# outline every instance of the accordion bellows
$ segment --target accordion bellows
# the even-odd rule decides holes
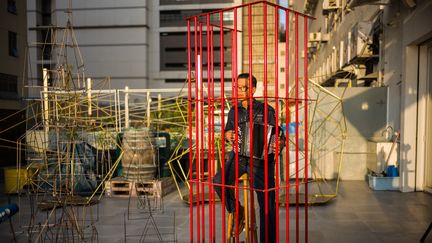
[[[275,126],[256,123],[252,123],[252,133],[251,130],[251,122],[244,122],[239,124],[239,143],[238,141],[239,149],[239,155],[246,157],[251,157],[251,153],[253,158],[258,159],[264,160],[265,156],[266,148],[267,145],[267,151],[269,155],[270,151],[270,144],[273,137],[274,140],[275,130]],[[268,129],[265,132],[265,127]]]

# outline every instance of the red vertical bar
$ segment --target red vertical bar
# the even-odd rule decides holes
[[[216,101],[217,103],[215,92],[215,67],[214,42],[215,40],[213,27],[211,28],[212,42],[212,52],[211,50],[212,56],[212,94],[213,100],[212,125],[213,127],[212,132],[213,138],[213,142],[212,144],[216,145],[215,123],[215,119]],[[215,193],[214,186],[212,186],[212,190],[211,192],[213,203],[212,207],[213,213],[213,242],[217,241],[216,240],[216,206]],[[217,154],[217,148],[213,147],[213,170],[212,168],[213,172],[212,178],[214,177],[216,168],[216,162],[218,159]]]
[[[234,148],[236,164],[235,169],[235,189],[236,201],[239,197],[239,184],[238,179],[239,175],[238,166],[239,161],[238,154],[238,134],[238,92],[237,85],[238,87],[237,72],[237,43],[237,8],[234,8],[234,28],[233,45],[233,49],[232,56],[233,54],[232,74],[234,78],[234,82],[235,112],[235,150]],[[236,234],[236,243],[240,242],[239,241],[239,237],[238,220],[239,210],[238,203],[236,203],[236,213],[235,218],[236,226],[235,230]]]
[[[225,126],[225,102],[224,77],[224,46],[223,13],[225,12],[220,12],[220,69],[221,91],[221,145],[222,151],[220,160],[221,158],[222,188],[222,196],[221,200],[222,200],[221,206],[222,216],[222,239],[225,240],[226,238],[226,234],[225,223],[226,225],[225,214],[225,138],[224,134]]]
[[[198,89],[197,85],[198,73],[198,36],[197,17],[194,17],[194,46],[195,52],[194,50],[195,80],[195,130],[196,134],[195,143],[195,155],[199,154],[198,153],[198,141],[197,137],[198,121],[198,99]],[[195,183],[193,176],[193,159],[194,155],[192,147],[193,146],[192,133],[192,125],[189,132],[190,134],[190,143],[191,148],[190,153],[190,168],[189,166],[191,182],[190,187],[190,207],[192,208],[194,205],[193,198],[194,196],[193,191],[193,187]],[[197,211],[197,230],[196,235],[197,233],[197,239],[199,239],[198,216],[198,209]],[[192,215],[191,221],[193,222],[193,211],[191,217]],[[194,162],[197,168],[197,161]],[[196,187],[197,191],[200,188]],[[193,236],[191,240],[193,243]],[[193,229],[193,224],[192,225],[192,231]],[[196,174],[195,178],[198,176]],[[198,200],[198,193],[197,198]]]
[[[209,128],[209,129],[211,136],[211,167],[210,165],[211,170],[209,182],[210,184],[214,176],[214,175],[215,167],[214,169],[215,161],[215,133],[214,135],[215,127],[214,117],[215,111],[214,112],[215,107],[214,84],[214,57],[213,28],[211,25],[210,29],[211,43],[211,90],[210,88],[211,97],[210,102],[211,100],[211,128]],[[215,240],[215,207],[214,188],[212,185],[210,189],[211,203],[211,221],[212,225],[211,232],[212,233],[211,237],[211,241],[214,242]]]
[[[252,6],[248,4],[248,40],[249,44],[248,48],[249,60],[249,82],[248,87],[252,87],[253,66],[252,65],[253,61],[252,40]],[[252,212],[254,209],[253,205],[254,205],[253,175],[249,177],[249,187],[250,207],[251,208],[247,209],[250,215],[252,216]],[[250,105],[249,114],[249,124],[253,124],[253,97],[252,88],[249,88],[249,107]],[[253,158],[254,157],[250,156],[249,167],[249,171],[253,173]],[[250,141],[253,141],[253,126],[249,126]],[[248,232],[250,240],[251,238],[253,243],[254,238],[253,233],[250,231]],[[250,154],[253,154],[253,143],[250,143]],[[253,228],[256,226],[251,223],[249,227]],[[254,222],[251,216],[249,222]]]
[[[203,77],[203,69],[201,69],[200,78],[201,78],[200,89],[200,98],[199,102],[202,104],[199,106],[200,110],[200,136],[199,141],[200,145],[200,149],[199,151],[200,155],[198,176],[198,180],[199,180],[198,184],[200,187],[200,191],[197,192],[201,196],[201,200],[199,200],[199,204],[198,209],[202,210],[199,216],[201,220],[201,237],[199,238],[200,242],[205,240],[205,227],[204,214],[205,216],[204,207],[204,183],[203,185],[204,177],[204,101],[203,82],[204,84]],[[201,63],[202,68],[204,66],[202,60],[203,62],[203,25],[204,24],[200,23],[200,55]]]
[[[264,134],[267,134],[268,117],[268,113],[267,80],[267,4],[268,3],[264,2],[263,7],[263,18],[264,32],[263,30],[264,38],[264,93]],[[268,144],[267,139],[264,139],[265,153],[264,162],[264,187],[265,209],[265,223],[268,222],[268,206],[269,208],[268,201],[268,163]],[[267,223],[265,225],[265,238],[267,242],[269,232],[268,225]]]
[[[308,40],[308,18],[305,16],[303,16],[304,22],[304,91],[304,130],[304,135],[305,157],[305,172],[306,176],[305,189],[305,242],[308,243],[308,152],[308,96],[308,50],[307,46]]]
[[[279,185],[279,125],[278,127],[279,121],[279,94],[278,92],[279,88],[279,84],[278,80],[279,78],[278,71],[279,73],[278,52],[278,45],[279,17],[279,13],[278,15],[279,8],[275,6],[275,21],[274,19],[275,25],[274,29],[275,45],[274,57],[275,59],[275,110],[276,140],[275,163],[275,200],[276,224],[275,222],[276,228],[276,242],[279,242]]]
[[[289,219],[290,215],[289,208],[290,176],[289,171],[290,162],[289,153],[289,127],[290,113],[290,109],[289,86],[290,88],[289,75],[290,66],[289,59],[289,16],[290,12],[286,10],[285,13],[285,42],[286,40],[285,47],[285,71],[286,69],[285,78],[285,82],[286,116],[285,130],[286,134],[286,156],[285,169],[286,173],[285,180],[285,195],[286,215],[285,219],[286,229],[285,227],[286,233],[286,242],[288,243],[290,240],[289,223]]]
[[[299,52],[298,45],[298,15],[299,14],[295,13],[295,111],[296,133],[296,167],[295,165],[296,171],[296,243],[300,242],[299,241],[299,125],[298,127],[299,121],[299,83],[298,74],[299,76],[298,67],[298,56]]]
[[[196,204],[197,236],[197,241],[201,241],[201,222],[200,218],[201,214],[200,209],[200,182],[199,184],[200,176],[201,145],[200,128],[201,120],[200,97],[200,85],[198,79],[202,81],[201,77],[202,69],[202,31],[201,24],[199,24],[199,28],[197,25],[199,36],[199,52],[198,56],[199,60],[197,64],[201,65],[201,73],[199,72],[196,73],[197,78],[196,87],[197,92],[196,115],[196,152],[195,167],[196,173],[195,171],[196,195]]]
[[[214,82],[214,33],[213,28],[214,27],[210,26],[211,54],[211,93],[211,127],[209,130],[211,133],[211,146],[212,150],[211,155],[211,172],[209,181],[211,184],[211,180],[214,176],[215,166],[215,124],[214,118],[215,112],[215,105]],[[211,238],[211,242],[215,242],[216,229],[215,224],[215,197],[214,188],[212,185],[210,189],[211,203],[211,220],[212,226],[211,230],[212,234]]]
[[[207,131],[208,141],[207,159],[207,163],[211,163],[211,150],[212,147],[211,142],[211,106],[210,102],[211,90],[211,85],[210,81],[211,77],[211,52],[210,47],[211,49],[210,39],[211,41],[210,32],[210,16],[208,13],[206,16],[206,21],[207,43],[207,99],[208,127]],[[209,201],[208,214],[210,216],[209,225],[209,242],[211,242],[212,233],[211,208],[211,201],[209,197]],[[211,195],[210,192],[211,192],[210,183],[211,174],[209,173],[208,180],[209,184],[208,186],[209,196]],[[208,169],[210,173],[211,171],[211,166],[212,165],[208,164]],[[204,194],[204,189],[203,191],[203,196]],[[203,220],[204,218],[204,213],[203,215]],[[205,239],[205,237],[202,238]],[[204,210],[204,205],[203,208]]]
[[[191,68],[192,62],[191,64],[191,59],[190,28],[190,19],[188,19],[187,22],[187,43],[188,73],[188,117],[189,139],[189,144],[191,144],[192,136],[192,122],[191,117],[192,113],[191,108]],[[190,239],[193,239],[193,213],[191,199],[188,200],[190,200],[189,209],[190,218],[189,225],[189,231],[190,229],[189,235]],[[189,152],[189,161],[190,167],[188,168],[191,168],[192,160],[191,152]],[[192,195],[192,187],[190,187],[189,190],[190,195]]]

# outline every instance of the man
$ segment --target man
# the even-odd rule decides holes
[[[269,149],[268,159],[267,163],[268,173],[265,174],[265,159],[253,159],[253,170],[251,175],[250,170],[250,158],[238,155],[238,175],[239,177],[246,173],[253,177],[253,188],[256,189],[259,206],[260,224],[260,242],[275,242],[276,235],[275,214],[275,194],[274,190],[268,191],[268,196],[267,213],[265,207],[265,192],[261,191],[265,189],[265,177],[268,181],[268,185],[267,189],[275,188],[274,171],[274,155],[275,143],[272,143]],[[238,76],[237,82],[238,106],[237,110],[238,114],[238,125],[249,121],[250,109],[252,109],[253,122],[259,124],[265,124],[264,120],[265,104],[254,99],[250,105],[249,93],[249,89],[252,88],[252,95],[256,92],[257,79],[247,73],[243,73]],[[239,232],[243,230],[244,224],[244,210],[239,201],[235,198],[235,194],[233,188],[225,188],[225,207],[229,213],[235,214],[236,207],[236,203],[238,204],[239,212],[238,220]],[[225,185],[234,185],[236,178],[235,164],[236,162],[235,148],[230,153],[224,167],[225,175]],[[228,118],[225,130],[225,139],[234,146],[236,145],[235,138],[235,129],[240,129],[235,123],[235,108],[233,105],[228,114]],[[267,105],[267,124],[275,127],[275,111],[271,106]],[[222,184],[222,170],[220,169],[213,179],[213,183]],[[222,197],[222,186],[215,186],[215,190],[221,199]],[[249,78],[252,78],[252,87],[249,87]],[[266,226],[268,231],[266,240],[266,233],[265,235]],[[235,226],[233,230],[235,233]]]

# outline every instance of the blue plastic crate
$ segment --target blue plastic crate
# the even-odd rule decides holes
[[[369,183],[369,187],[374,190],[399,190],[399,181],[400,177],[375,177],[377,176],[368,175]]]

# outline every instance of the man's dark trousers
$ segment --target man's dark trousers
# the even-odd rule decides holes
[[[276,242],[276,230],[275,191],[273,190],[268,192],[268,207],[267,214],[268,219],[266,223],[265,217],[266,213],[265,208],[265,193],[259,190],[264,190],[265,182],[264,160],[259,160],[255,159],[253,163],[253,185],[254,189],[259,189],[256,191],[260,210],[260,242],[264,243],[268,242],[271,243]],[[236,178],[235,166],[236,160],[234,151],[229,153],[229,158],[225,164],[225,185],[234,185]],[[235,193],[233,188],[225,188],[225,207],[229,213],[234,213],[236,209],[236,204],[240,202],[235,197]],[[268,160],[268,172],[267,176],[268,184],[268,188],[270,189],[275,187],[274,174],[274,155],[269,155]],[[238,175],[239,177],[246,173],[250,175],[249,171],[250,169],[249,158],[240,156],[238,156]],[[222,170],[219,170],[217,174],[214,176],[213,181],[216,184],[222,184]],[[215,190],[222,200],[222,188],[219,186],[214,186]],[[268,239],[265,238],[265,225],[268,225]]]

